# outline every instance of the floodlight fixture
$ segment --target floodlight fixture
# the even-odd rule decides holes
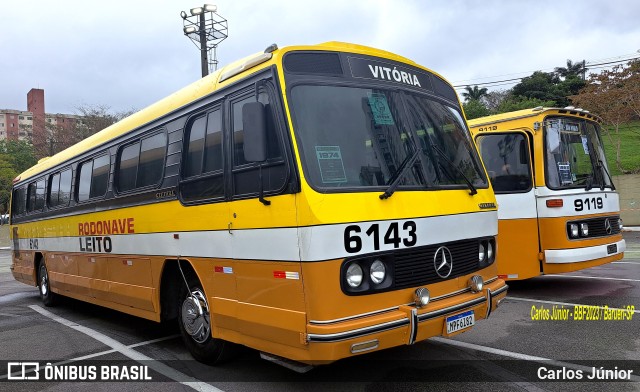
[[[228,31],[227,20],[217,13],[217,6],[212,4],[204,4],[203,6],[195,7],[190,9],[190,17],[184,10],[180,14],[183,20],[183,33],[192,40],[201,53],[201,59],[202,77],[206,76],[209,72],[210,68],[217,69],[217,55],[216,51],[219,43],[228,37]]]

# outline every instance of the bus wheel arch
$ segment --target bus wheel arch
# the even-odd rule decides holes
[[[40,252],[36,252],[34,253],[33,262],[33,270],[32,277],[34,280],[36,288],[37,287],[39,287],[39,276],[40,278],[39,271],[40,263],[44,262],[45,258],[43,254]]]
[[[40,257],[36,257],[37,270],[36,274],[37,278],[36,284],[39,289],[40,298],[45,306],[50,307],[55,305],[57,301],[57,295],[51,289],[51,287],[48,272],[44,258],[40,254]]]
[[[200,280],[191,264],[188,260],[166,260],[161,279],[161,316],[163,320],[176,320],[184,343],[193,357],[200,362],[214,364],[227,360],[231,351],[231,343],[212,336],[211,308]]]

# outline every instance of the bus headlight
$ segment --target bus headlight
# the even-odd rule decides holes
[[[488,241],[487,244],[487,258],[489,261],[493,260],[494,254],[494,249],[492,243],[492,241]]]
[[[571,238],[577,238],[579,235],[579,229],[577,224],[573,223],[571,225],[570,223],[569,229]]]
[[[385,280],[386,274],[386,268],[384,264],[381,260],[377,259],[371,264],[370,271],[370,277],[373,283],[379,284]]]
[[[479,247],[479,262],[481,262],[481,263],[485,261],[487,254],[485,253],[487,253],[484,245],[483,242],[480,242]]]
[[[619,230],[622,231],[623,227],[623,223],[622,219],[620,219],[618,220]]]
[[[581,235],[584,237],[587,237],[589,233],[588,224],[586,223],[581,223],[580,226]]]
[[[353,263],[347,268],[346,275],[346,281],[349,286],[353,288],[359,287],[362,282],[363,278],[363,271],[361,267],[357,263]]]

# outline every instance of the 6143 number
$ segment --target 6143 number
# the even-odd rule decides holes
[[[363,241],[369,241],[373,242],[374,251],[381,250],[381,243],[387,245],[393,245],[393,248],[399,248],[402,243],[406,247],[414,246],[417,242],[416,225],[415,221],[406,221],[402,223],[402,229],[400,229],[400,222],[395,222],[391,223],[383,236],[380,229],[380,225],[376,223],[371,225],[363,232],[364,229],[357,225],[350,225],[345,228],[344,235],[344,244],[345,250],[349,253],[356,253],[361,251],[363,247]]]

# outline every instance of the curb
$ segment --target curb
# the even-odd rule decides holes
[[[622,231],[627,232],[640,232],[640,226],[632,226],[628,227],[623,227]]]

